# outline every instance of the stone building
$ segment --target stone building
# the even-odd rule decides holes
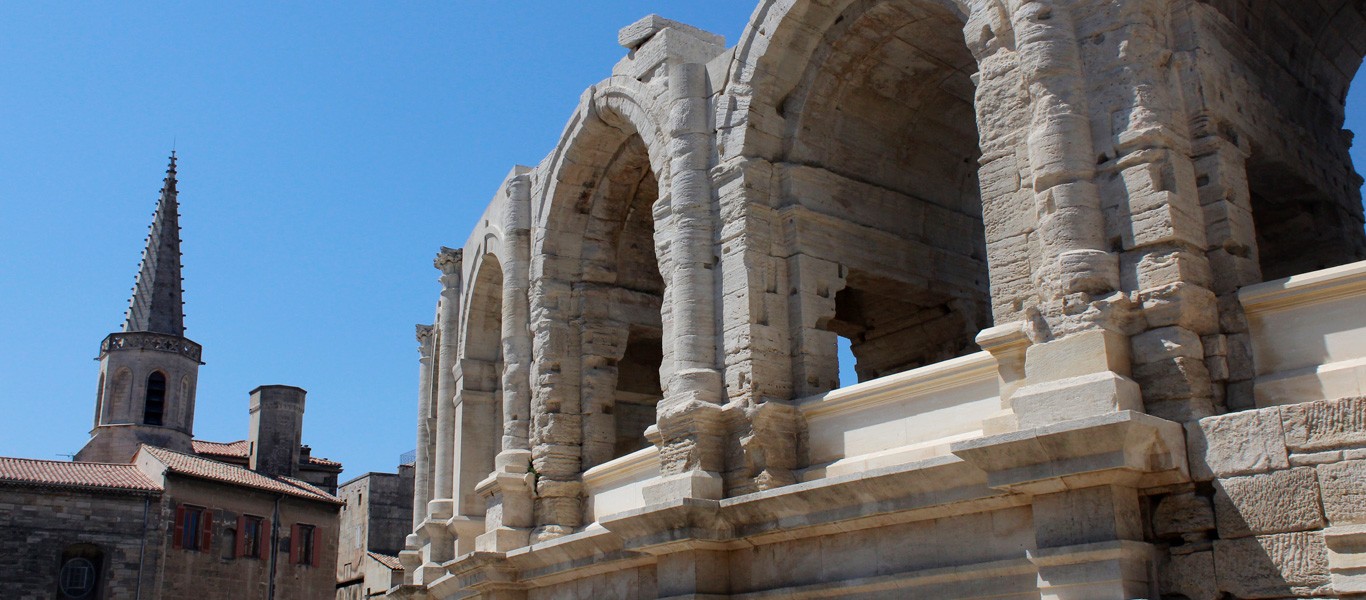
[[[301,442],[306,392],[297,386],[263,385],[250,392],[248,440],[226,443],[193,440],[196,381],[202,347],[184,336],[176,158],[172,154],[123,331],[109,335],[101,345],[99,380],[92,437],[71,463],[0,457],[0,597],[7,599],[156,599],[237,600],[246,598],[331,600],[334,596],[340,501],[335,495],[341,464],[314,456]]]
[[[336,600],[363,600],[383,595],[390,588],[402,582],[402,570],[397,555],[403,550],[406,536],[412,529],[413,483],[413,464],[407,463],[399,466],[397,473],[370,472],[342,484],[339,496],[344,503],[340,519],[339,550],[337,557]]]
[[[1344,597],[1366,588],[1366,261],[1360,186],[1343,129],[1345,93],[1366,52],[1366,6],[1359,0],[761,0],[738,43],[654,16],[622,29],[623,58],[582,96],[558,144],[538,166],[513,168],[462,248],[439,253],[441,292],[433,326],[419,328],[420,392],[414,514],[395,598],[1235,598]],[[850,344],[861,384],[838,388],[839,338]]]

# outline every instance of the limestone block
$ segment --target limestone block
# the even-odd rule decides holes
[[[1128,410],[1142,411],[1141,390],[1136,382],[1111,372],[1101,372],[1037,385],[1031,384],[1017,391],[1012,397],[1011,402],[1021,429],[1040,427],[1075,419]]]
[[[1143,365],[1167,360],[1175,357],[1202,358],[1206,352],[1200,337],[1189,330],[1179,327],[1164,327],[1147,331],[1131,337],[1132,358],[1135,364]]]
[[[1355,460],[1317,466],[1319,484],[1321,490],[1323,506],[1329,522],[1334,526],[1350,524],[1366,524],[1366,461]]]
[[[1133,377],[1142,386],[1145,399],[1150,401],[1177,400],[1192,398],[1204,398],[1210,395],[1211,377],[1203,359],[1179,356],[1134,367]]]
[[[1191,474],[1196,480],[1207,481],[1220,477],[1258,473],[1290,467],[1281,431],[1281,419],[1275,410],[1257,410],[1206,418],[1187,425],[1188,447],[1190,455]]]
[[[1214,501],[1220,537],[1226,539],[1268,534],[1318,529],[1325,525],[1319,503],[1318,484],[1314,467],[1301,467],[1263,474],[1226,478],[1215,481],[1216,493]]]
[[[1208,500],[1192,493],[1182,493],[1169,496],[1161,500],[1154,511],[1152,519],[1154,534],[1160,538],[1180,538],[1187,534],[1198,534],[1215,528],[1215,515]]]
[[[1279,409],[1285,433],[1285,445],[1294,451],[1307,452],[1353,446],[1366,445],[1366,398],[1357,397],[1284,406]]]
[[[1366,593],[1366,526],[1357,525],[1328,528],[1323,532],[1328,549],[1328,560],[1333,590],[1340,594]]]
[[[1214,546],[1216,580],[1221,591],[1231,593],[1234,597],[1247,599],[1299,597],[1323,594],[1328,591],[1330,582],[1327,549],[1322,532],[1298,532],[1215,541]]]
[[[1187,554],[1170,556],[1161,570],[1161,591],[1164,596],[1179,594],[1191,600],[1218,600],[1220,596],[1216,582],[1213,552],[1206,551]]]
[[[1092,330],[1079,333],[1057,340],[1030,346],[1026,352],[1026,378],[1030,384],[1041,383],[1101,372],[1109,371],[1127,376],[1130,368],[1130,354],[1128,340],[1121,334],[1103,330]]]
[[[1156,327],[1178,325],[1202,335],[1214,333],[1217,329],[1217,298],[1211,291],[1205,288],[1184,282],[1144,290],[1140,295],[1145,315],[1150,325]]]

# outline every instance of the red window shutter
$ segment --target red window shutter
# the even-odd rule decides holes
[[[299,560],[300,542],[300,528],[298,524],[291,525],[290,548],[290,564],[298,564]]]
[[[204,509],[202,513],[201,521],[200,544],[199,550],[207,552],[211,550],[211,543],[213,524],[212,509]]]
[[[274,548],[275,540],[272,534],[271,523],[269,519],[262,519],[260,538],[257,545],[257,553],[255,558],[266,558],[267,547]]]
[[[182,540],[184,536],[185,507],[182,505],[177,506],[174,525],[173,548],[179,549],[182,548]]]
[[[234,557],[240,558],[245,556],[245,547],[247,538],[246,525],[247,519],[243,514],[237,518],[236,533],[236,542],[234,552]]]
[[[310,566],[318,566],[318,559],[321,551],[320,538],[321,529],[316,526],[312,528],[312,534],[311,561]]]

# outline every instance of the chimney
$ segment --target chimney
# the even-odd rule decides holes
[[[249,468],[269,476],[286,476],[297,477],[301,451],[302,424],[306,391],[298,387],[279,385],[259,386],[250,392]]]

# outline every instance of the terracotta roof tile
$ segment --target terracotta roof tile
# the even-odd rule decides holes
[[[169,472],[281,493],[303,498],[319,500],[338,504],[342,503],[339,499],[313,486],[292,478],[274,478],[237,466],[194,455],[180,453],[162,448],[144,445],[140,449],[168,466]]]
[[[250,450],[248,440],[242,440],[227,442],[217,442],[201,440],[192,440],[192,448],[195,453],[200,455],[241,458],[248,458]],[[309,456],[307,464],[330,467],[341,467],[342,463],[324,458]]]
[[[343,465],[339,462],[330,460],[325,458],[315,457],[309,457],[308,462],[313,465],[341,467]]]
[[[154,483],[134,465],[39,460],[7,457],[0,457],[0,483],[11,483],[25,485],[145,491],[161,491],[161,487]]]
[[[221,456],[238,457],[245,458],[249,456],[249,446],[247,440],[240,440],[232,442],[217,442],[198,440],[192,440],[192,449],[197,454]]]
[[[378,561],[385,566],[392,570],[402,570],[403,568],[398,558],[396,557],[371,551],[367,551],[368,555]]]

